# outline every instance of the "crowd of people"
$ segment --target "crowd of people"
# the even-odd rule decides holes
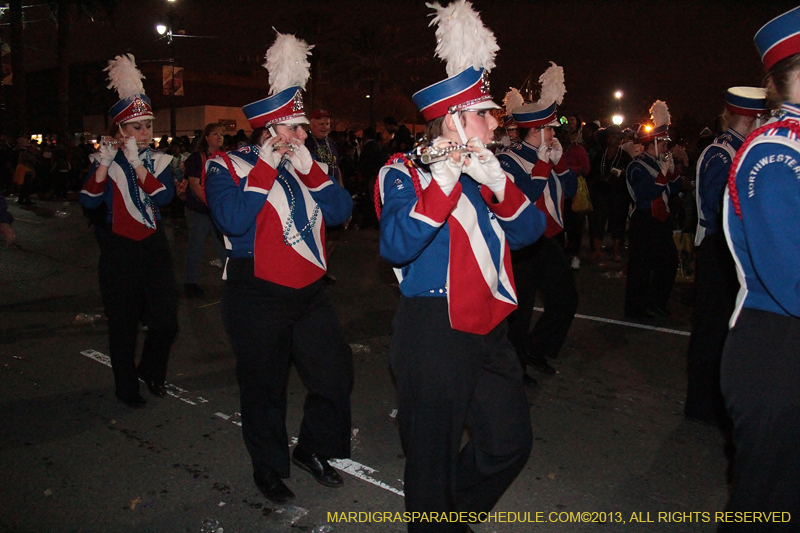
[[[434,4],[438,56],[446,63],[448,77],[412,95],[426,125],[422,141],[391,117],[360,132],[331,130],[331,113],[319,108],[306,116],[301,95],[309,76],[309,44],[279,32],[264,64],[270,72],[270,96],[242,107],[253,133],[227,135],[220,124],[210,124],[190,138],[152,140],[153,112],[132,55],[117,56],[106,69],[120,99],[111,110],[112,125],[97,149],[86,141],[36,144],[21,137],[14,148],[0,136],[0,178],[4,189],[15,188],[20,206],[33,204],[32,195],[60,198],[77,189],[100,246],[99,283],[109,325],[109,347],[117,397],[132,409],[144,407],[139,378],[155,397],[164,396],[170,347],[178,332],[178,293],[170,247],[164,235],[162,209],[184,209],[188,233],[184,291],[187,298],[203,297],[197,273],[208,236],[215,242],[218,266],[225,265],[222,316],[237,362],[244,441],[251,458],[255,485],[272,502],[285,503],[295,496],[284,482],[293,463],[326,487],[339,488],[345,482],[328,461],[349,456],[353,358],[326,288],[331,227],[380,227],[380,254],[395,270],[401,297],[394,320],[389,357],[397,387],[398,423],[406,459],[404,504],[411,512],[489,512],[525,465],[533,442],[525,387],[537,383],[527,368],[550,374],[579,305],[574,273],[582,260],[620,265],[627,255],[624,316],[641,322],[667,316],[678,264],[675,231],[697,234],[697,302],[688,356],[687,418],[730,428],[737,450],[734,487],[728,510],[800,512],[798,394],[798,238],[786,222],[798,211],[797,175],[800,171],[800,53],[796,53],[800,7],[773,20],[760,30],[755,40],[768,73],[768,89],[729,88],[720,132],[704,131],[696,145],[688,148],[662,100],[650,107],[652,125],[617,126],[584,121],[577,114],[558,120],[565,89],[563,68],[554,63],[540,76],[540,98],[530,102],[512,88],[501,107],[492,101],[487,79],[499,47],[468,1],[458,0],[445,7]],[[289,365],[294,365],[308,390],[298,442],[290,455],[285,424]],[[468,524],[410,523],[409,531],[469,531]],[[16,238],[4,200],[0,207],[0,232],[9,245]],[[139,323],[148,327],[138,365],[136,348]],[[544,311],[532,325],[536,293],[542,296]],[[588,225],[589,247],[582,251],[583,229]]]

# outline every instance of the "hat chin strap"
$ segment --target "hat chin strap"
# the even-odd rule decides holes
[[[456,127],[456,129],[459,135],[460,140],[462,144],[467,144],[468,139],[467,138],[464,130],[460,120],[460,111],[456,111],[449,114],[452,117]]]

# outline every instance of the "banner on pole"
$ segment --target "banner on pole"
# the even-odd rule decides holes
[[[184,68],[172,65],[164,65],[162,68],[163,95],[171,95],[174,89],[174,95],[179,96],[184,96],[183,80]]]

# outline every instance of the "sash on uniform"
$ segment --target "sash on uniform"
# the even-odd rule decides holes
[[[484,236],[477,220],[476,208],[463,193],[448,220],[450,236],[449,262],[447,276],[447,297],[451,325],[455,330],[484,335],[493,329],[517,307],[515,288],[511,266],[510,252],[504,233],[493,219],[492,228],[494,235]]]

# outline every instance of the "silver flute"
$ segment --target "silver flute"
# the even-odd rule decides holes
[[[113,137],[103,136],[101,139],[100,144],[114,148],[119,148],[125,145],[126,141],[124,140],[119,140]]]
[[[420,145],[405,155],[411,160],[416,160],[426,165],[444,160],[452,154],[457,152],[462,153],[470,152],[468,145],[464,144],[458,144],[436,147],[430,144],[426,145]],[[485,148],[493,148],[503,145],[495,140],[484,145]]]

